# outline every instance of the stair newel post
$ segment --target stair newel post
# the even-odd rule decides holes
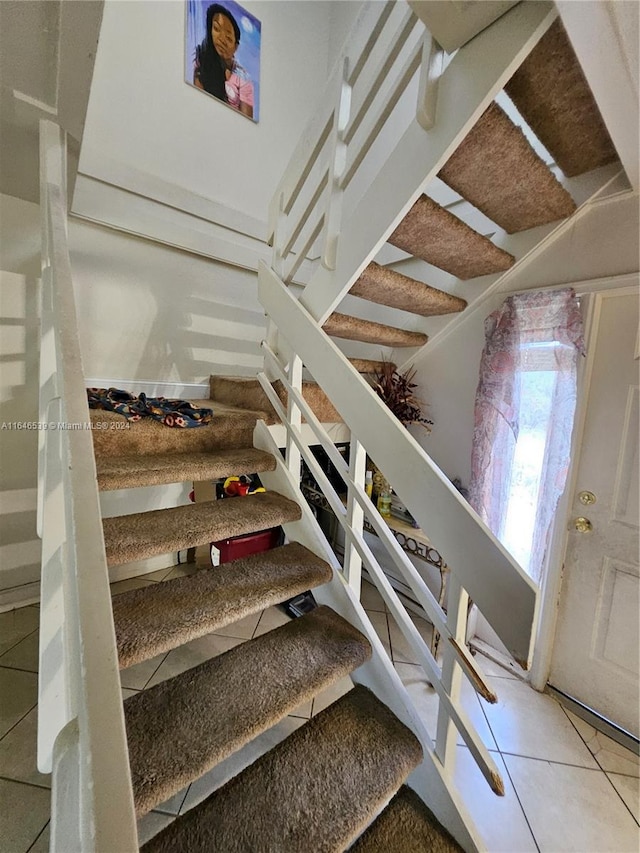
[[[328,187],[328,201],[325,219],[325,237],[321,260],[322,266],[329,270],[334,270],[336,266],[339,235],[341,229],[342,211],[344,191],[341,186],[341,179],[346,167],[348,146],[345,140],[345,134],[350,117],[352,88],[348,82],[349,60],[346,56],[343,61],[343,66],[336,107],[334,111],[332,134],[332,149],[329,162]]]
[[[300,433],[302,420],[301,411],[290,393],[287,403],[287,417],[291,430],[287,430],[286,449],[286,463],[288,469],[298,483],[300,482],[301,453],[291,436],[292,429]],[[289,363],[288,379],[292,388],[302,395],[302,377],[303,363],[301,358],[294,354]]]
[[[351,531],[358,536],[362,535],[364,523],[364,511],[354,495],[354,485],[364,489],[366,462],[366,450],[356,437],[352,437],[350,447],[349,478],[347,501],[347,520],[349,529],[346,536],[344,560],[344,574],[347,582],[359,598],[360,594],[361,582],[362,559],[355,548]]]
[[[447,624],[453,637],[459,646],[464,647],[466,638],[468,603],[469,599],[468,594],[462,587],[455,573],[451,572],[448,584],[447,599]],[[443,705],[439,705],[435,751],[445,768],[445,772],[452,777],[455,769],[455,762],[457,731]],[[458,663],[454,647],[449,643],[442,643],[443,659],[441,681],[453,704],[459,707],[462,681],[462,670]]]

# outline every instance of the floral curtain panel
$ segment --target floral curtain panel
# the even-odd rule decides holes
[[[559,498],[564,489],[569,462],[571,436],[576,399],[578,357],[584,352],[582,318],[575,292],[567,288],[556,291],[530,292],[509,297],[485,322],[486,341],[481,361],[479,383],[476,396],[470,501],[475,510],[514,555],[533,579],[539,584],[550,529]]]

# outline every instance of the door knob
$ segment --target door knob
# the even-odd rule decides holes
[[[574,520],[573,525],[577,531],[581,533],[585,533],[591,531],[593,528],[591,521],[585,517],[579,517]]]
[[[596,496],[590,491],[584,490],[586,491],[581,491],[578,495],[578,499],[580,503],[586,506],[592,505],[596,503]]]

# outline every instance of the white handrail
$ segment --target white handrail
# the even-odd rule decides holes
[[[40,126],[41,146],[43,226],[43,314],[47,319],[42,331],[55,342],[42,348],[41,424],[43,434],[41,499],[43,540],[38,735],[38,769],[52,772],[51,851],[93,853],[137,851],[138,842],[119,677],[119,670],[88,407],[80,352],[67,237],[66,190],[63,181],[66,152],[65,136],[57,126],[44,120]]]

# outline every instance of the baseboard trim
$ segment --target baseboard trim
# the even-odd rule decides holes
[[[149,397],[165,397],[171,399],[184,399],[188,400],[201,399],[209,399],[209,382],[197,383],[171,383],[159,380],[140,380],[101,378],[86,378],[85,383],[87,388],[115,388],[135,394],[145,393]]]
[[[594,710],[572,697],[547,683],[546,691],[570,711],[590,725],[636,755],[640,755],[640,740],[631,733],[623,729]]]

